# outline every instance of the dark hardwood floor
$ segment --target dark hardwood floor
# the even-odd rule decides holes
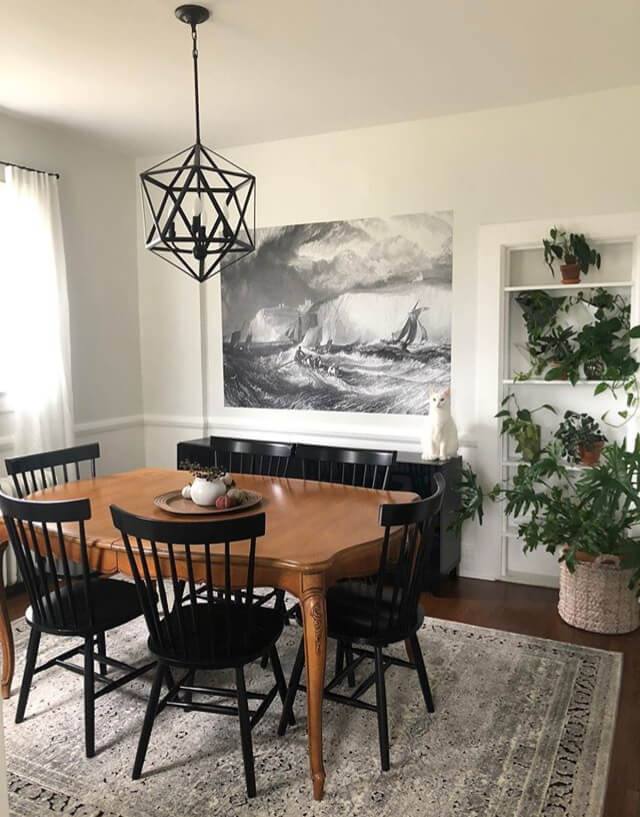
[[[425,593],[423,600],[425,610],[430,616],[604,649],[622,652],[624,656],[622,685],[615,738],[609,774],[609,781],[603,817],[640,817],[640,630],[624,636],[602,636],[575,629],[565,624],[556,612],[557,590],[504,583],[465,579],[459,579],[445,584],[439,598]],[[9,608],[12,619],[22,616],[28,603],[24,594],[10,596]]]

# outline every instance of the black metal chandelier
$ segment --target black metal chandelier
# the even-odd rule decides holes
[[[140,174],[142,189],[145,247],[202,283],[255,249],[255,177],[201,143],[200,131],[197,26],[209,18],[209,11],[200,5],[182,5],[175,10],[176,17],[191,27],[195,104],[195,144],[177,153]]]

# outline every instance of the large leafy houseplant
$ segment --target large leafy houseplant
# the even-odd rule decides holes
[[[519,520],[518,533],[524,543],[525,552],[542,547],[550,553],[559,553],[559,559],[573,573],[579,556],[613,556],[619,558],[622,568],[631,570],[630,588],[640,588],[640,538],[636,531],[640,523],[640,435],[631,451],[614,442],[604,447],[600,464],[581,471],[577,477],[567,467],[560,444],[555,440],[544,448],[535,463],[518,466],[511,485],[495,486],[490,495],[493,500],[504,500],[506,515]]]

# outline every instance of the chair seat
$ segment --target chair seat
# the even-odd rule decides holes
[[[329,637],[351,642],[356,642],[374,645],[384,645],[405,639],[420,627],[424,618],[424,613],[419,604],[409,617],[398,621],[398,604],[393,604],[391,588],[385,588],[378,604],[378,612],[376,618],[376,583],[363,579],[354,579],[340,582],[328,590],[326,598]]]
[[[64,620],[67,624],[71,619],[71,609],[69,601],[69,592],[67,587],[60,586],[60,596],[64,618],[60,617],[60,607],[54,590],[48,594],[52,609],[52,615],[43,620],[35,614],[33,608],[29,607],[26,613],[27,620],[33,626],[45,632],[57,633],[63,635],[84,635],[106,631],[128,622],[142,614],[138,594],[134,584],[123,580],[90,578],[90,594],[93,612],[93,620],[91,624],[82,579],[74,580],[71,586],[71,593],[76,614],[77,625],[60,627],[56,624]],[[42,606],[48,611],[48,606],[45,599]]]
[[[184,605],[162,620],[163,642],[173,644],[173,649],[162,649],[152,635],[149,639],[149,649],[155,657],[173,664],[188,667],[216,669],[241,666],[259,658],[277,641],[283,629],[284,621],[282,613],[274,609],[255,606],[248,607],[221,602],[213,604]]]

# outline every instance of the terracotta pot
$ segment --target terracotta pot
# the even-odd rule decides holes
[[[592,444],[591,448],[587,448],[584,444],[579,446],[580,458],[580,464],[586,466],[591,466],[595,465],[599,462],[602,450],[605,444],[603,441],[599,441]]]
[[[577,262],[573,264],[568,264],[560,265],[560,269],[562,276],[562,284],[576,284],[580,282],[580,266]]]
[[[563,365],[563,363],[559,361],[553,361],[549,364],[551,369],[552,368],[561,368]],[[568,374],[566,374],[559,378],[559,379],[565,381],[569,379],[569,378]]]

